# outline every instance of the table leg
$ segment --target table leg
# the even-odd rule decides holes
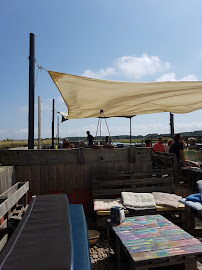
[[[116,239],[116,253],[118,265],[118,270],[121,270],[121,258],[120,245],[117,238]]]
[[[186,262],[185,265],[185,270],[197,270],[197,265],[196,261],[189,261],[191,262]]]
[[[195,218],[193,217],[191,213],[191,209],[190,207],[186,205],[185,208],[185,221],[186,231],[190,233],[194,231],[195,227]]]

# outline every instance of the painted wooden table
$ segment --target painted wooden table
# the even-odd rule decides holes
[[[140,269],[145,270],[153,268],[161,269],[170,266],[174,269],[178,269],[193,270],[197,269],[196,262],[202,260],[202,243],[197,239],[192,236],[160,215],[149,215],[145,216],[127,217],[120,225],[116,223],[111,223],[111,220],[107,220],[107,231],[109,240],[117,256],[119,269]]]

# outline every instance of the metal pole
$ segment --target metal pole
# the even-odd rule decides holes
[[[131,116],[130,118],[130,145],[131,143]]]
[[[51,148],[54,149],[55,148],[54,145],[54,119],[55,105],[54,99],[53,100],[52,116],[52,144]]]
[[[32,33],[30,33],[30,46],[29,65],[29,107],[28,126],[28,149],[34,149],[34,101],[35,83],[35,35]]]
[[[102,120],[100,116],[100,143],[101,141],[101,120]]]
[[[174,117],[172,113],[170,113],[170,130],[171,138],[174,139]]]
[[[41,149],[41,98],[42,97],[38,96],[38,149]]]
[[[57,146],[59,150],[59,116],[57,116]]]

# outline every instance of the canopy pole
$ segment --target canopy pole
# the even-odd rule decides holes
[[[41,149],[41,98],[42,97],[38,96],[38,149]]]
[[[59,115],[57,118],[57,146],[59,150]]]
[[[130,145],[131,143],[131,116],[130,118]]]
[[[173,140],[174,138],[174,117],[172,113],[170,113],[170,135]]]
[[[29,106],[28,125],[28,149],[34,149],[34,103],[35,85],[35,35],[32,33],[30,33],[30,46],[29,65]]]
[[[52,144],[51,148],[54,149],[55,148],[54,145],[54,120],[55,106],[55,101],[53,98],[52,109]]]

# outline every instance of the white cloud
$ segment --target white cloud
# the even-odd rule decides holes
[[[176,81],[176,77],[175,73],[166,73],[168,74],[164,74],[156,79],[156,82],[167,81]]]
[[[178,79],[176,78],[176,74],[174,73],[166,73],[168,74],[164,74],[156,79],[155,81],[157,82],[170,81],[198,81],[198,77],[194,74],[189,74],[180,79]]]
[[[28,128],[24,129],[19,129],[19,132],[26,133],[28,134]]]
[[[82,73],[82,76],[91,78],[102,79],[115,74],[116,72],[115,68],[111,67],[109,67],[105,69],[101,69],[97,72],[91,71],[92,70],[87,70]]]
[[[28,138],[28,130],[26,129],[18,129],[20,130],[14,129],[16,130],[1,130],[0,135],[0,140],[11,139],[15,139],[13,140],[18,139],[24,139]]]
[[[189,74],[187,75],[181,79],[179,80],[182,81],[198,81],[198,77],[194,74]]]
[[[160,58],[156,56],[152,56],[150,57],[146,54],[142,54],[142,56],[141,57],[129,56],[124,56],[116,60],[115,63],[117,69],[128,77],[139,79],[144,76],[151,75],[161,72],[170,68],[170,64],[168,63],[163,63],[160,59]]]
[[[171,132],[169,130],[169,123],[164,124],[160,123],[156,122],[158,123],[144,124],[146,125],[142,124],[139,124],[135,125],[135,131],[134,135],[138,135],[139,134],[144,135],[144,136],[148,134],[155,133],[162,134]]]
[[[132,123],[132,136],[136,136],[140,134],[144,136],[148,134],[155,133],[162,134],[166,133],[170,133],[169,121],[167,122],[161,122],[151,123],[147,122],[143,124]],[[68,124],[68,121],[60,124],[60,137],[64,138],[65,137],[70,137],[68,138],[80,136],[85,137],[86,135],[86,131],[89,130],[94,137],[96,135],[97,125],[93,124],[87,125],[85,124],[78,127],[72,127],[72,124]],[[20,128],[22,129],[8,130],[0,130],[0,140],[9,139],[28,139],[28,128]],[[181,123],[175,121],[175,133],[182,132],[194,131],[198,130],[202,130],[202,122],[195,122],[187,123],[184,121]],[[129,121],[124,121],[125,123],[118,122],[120,123],[115,125],[111,123],[109,126],[109,131],[112,136],[119,135],[130,135]],[[44,129],[42,125],[42,133],[41,138],[47,138],[45,137],[51,138],[51,128],[45,128]],[[109,135],[105,124],[103,122],[102,129],[102,134],[101,132],[102,137]],[[38,131],[36,127],[35,132],[35,139],[38,135]],[[97,136],[99,140],[100,131],[98,129]],[[55,128],[55,136],[57,135],[56,126]]]
[[[187,132],[191,131],[202,130],[202,123],[198,122],[195,122],[191,123],[175,123],[175,131],[176,133],[181,132]]]
[[[91,70],[87,70],[83,72],[82,76],[86,76],[87,77],[103,79],[113,75],[124,76],[127,78],[134,79],[139,79],[145,76],[152,75],[162,72],[169,69],[170,67],[170,63],[165,62],[165,63],[161,61],[159,57],[155,56],[149,56],[146,54],[142,54],[141,57],[129,56],[124,56],[119,58],[115,60],[112,66],[113,67],[108,67],[105,69],[100,69],[100,70],[96,72]]]

